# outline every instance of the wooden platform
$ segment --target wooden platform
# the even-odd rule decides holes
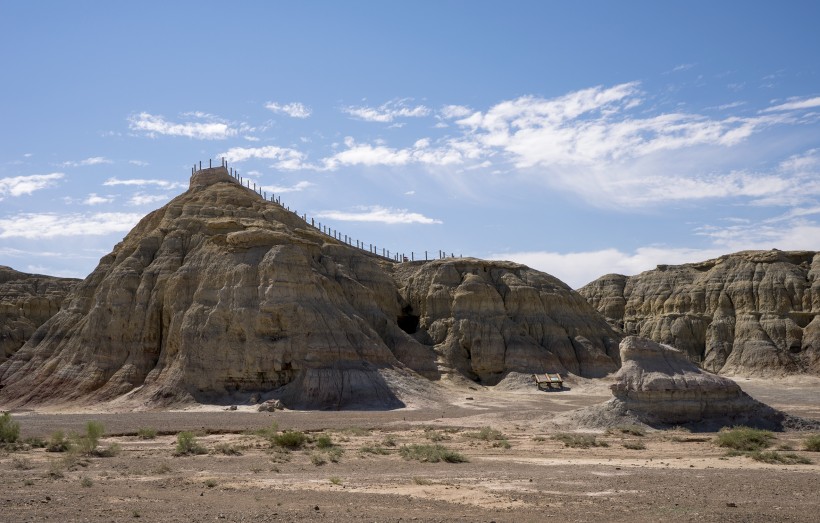
[[[550,389],[556,386],[559,390],[563,388],[563,381],[560,374],[544,373],[546,374],[533,374],[533,378],[539,390],[545,388]]]

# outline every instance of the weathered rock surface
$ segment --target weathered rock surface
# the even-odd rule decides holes
[[[805,373],[820,374],[820,254],[816,252],[788,252],[773,250],[740,252],[700,263],[660,267],[632,277],[610,274],[593,281],[578,291],[609,321],[627,335],[638,335],[681,349],[706,369],[714,372],[743,375],[765,375],[775,373]]]
[[[33,335],[37,328],[57,312],[70,288],[80,280],[22,273],[5,266],[0,266],[0,363],[9,358]]]
[[[579,296],[558,280],[516,264],[466,259],[396,264],[324,235],[294,214],[238,185],[223,167],[196,172],[188,191],[144,218],[83,282],[78,284],[62,307],[13,358],[0,365],[0,404],[9,405],[120,400],[155,406],[189,400],[234,404],[239,401],[279,399],[287,408],[387,408],[401,406],[401,392],[423,390],[425,381],[453,372],[493,384],[507,370],[534,372],[565,370],[592,377],[617,369],[617,333]]]
[[[654,421],[668,424],[697,422],[707,418],[732,418],[749,417],[749,413],[758,407],[758,403],[747,396],[735,382],[727,378],[703,371],[692,362],[683,351],[639,337],[627,337],[620,343],[621,368],[615,375],[616,382],[611,387],[612,393],[626,408]]]

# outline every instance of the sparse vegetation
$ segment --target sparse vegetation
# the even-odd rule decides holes
[[[20,470],[31,470],[33,467],[29,459],[18,457],[14,457],[12,463],[14,468]]]
[[[320,453],[316,452],[312,452],[310,456],[310,460],[312,464],[316,466],[320,466],[326,464],[327,460]]]
[[[389,453],[389,451],[381,446],[373,445],[364,445],[359,450],[361,453],[368,454],[385,455]]]
[[[104,435],[104,428],[102,424],[96,421],[88,421],[86,424],[85,434],[80,435],[75,438],[79,452],[84,455],[95,455],[95,452],[99,444],[99,439]]]
[[[430,428],[426,428],[424,432],[424,437],[433,442],[438,442],[452,439],[452,437],[448,435]]]
[[[271,443],[280,447],[295,449],[301,448],[307,442],[307,437],[302,431],[284,431],[274,435],[271,440]]]
[[[68,451],[71,447],[71,442],[65,436],[64,432],[60,430],[53,432],[46,445],[46,452],[64,452]]]
[[[542,436],[536,436],[531,439],[535,442],[542,442],[546,441],[547,438],[546,438]]]
[[[749,457],[757,461],[773,464],[811,464],[812,460],[794,453],[783,453],[772,451],[754,451],[748,453]]]
[[[226,443],[221,443],[214,446],[213,453],[218,454],[222,454],[230,456],[241,456],[242,452],[234,445]]]
[[[635,441],[633,442],[627,442],[623,443],[623,447],[630,450],[645,450],[646,448],[645,444],[639,441]]]
[[[12,419],[9,412],[4,412],[0,417],[0,444],[5,445],[18,443],[20,429],[19,424]]]
[[[89,488],[93,485],[93,481],[89,478],[84,476],[81,480],[81,486],[85,488]]]
[[[157,429],[149,428],[140,428],[137,432],[137,437],[144,440],[151,440],[156,438],[158,433]]]
[[[327,449],[333,447],[334,445],[330,436],[325,434],[323,434],[317,437],[315,444],[316,444],[317,448],[323,449]]]
[[[820,435],[812,435],[807,438],[804,442],[804,449],[807,451],[816,452],[820,452]]]
[[[386,446],[393,447],[397,446],[397,441],[395,435],[391,434],[389,434],[385,436],[385,437],[382,441],[382,445]]]
[[[331,462],[336,463],[340,460],[344,452],[342,448],[335,446],[327,450],[327,454],[328,458]]]
[[[744,452],[755,451],[759,451],[769,447],[775,438],[773,434],[769,431],[742,426],[738,426],[730,429],[724,429],[719,432],[716,441],[718,446]]]
[[[628,425],[623,425],[617,426],[614,430],[623,434],[641,437],[645,436],[646,432],[645,428],[639,425],[632,424]]]
[[[442,461],[450,463],[460,463],[469,461],[466,457],[457,452],[440,445],[437,444],[433,445],[407,445],[403,446],[398,450],[403,459],[434,463]]]
[[[329,478],[330,483],[334,484],[335,485],[340,485],[342,484],[342,480],[340,477],[334,476]]]
[[[414,484],[421,485],[432,485],[433,483],[432,481],[426,478],[416,476],[412,478]]]
[[[278,425],[275,421],[271,423],[270,427],[262,429],[255,431],[255,434],[268,440],[273,446],[273,439],[276,435],[278,431]]]
[[[483,427],[477,432],[465,433],[466,437],[492,442],[492,447],[508,449],[512,447],[504,434],[499,430],[488,427]]]
[[[560,433],[553,436],[552,439],[563,442],[565,447],[578,448],[603,447],[609,447],[608,443],[602,441],[598,441],[594,435],[584,434],[576,434]]]
[[[216,486],[217,485],[217,481],[213,479],[208,479],[204,481],[204,485],[209,488],[212,488]]]
[[[154,470],[155,475],[156,474],[166,474],[172,471],[171,470],[170,466],[166,463],[164,463],[160,465]]]
[[[207,453],[207,450],[202,445],[198,443],[193,433],[188,431],[185,431],[178,433],[176,450],[174,454],[176,456],[198,455]]]

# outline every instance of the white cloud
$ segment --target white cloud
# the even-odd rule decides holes
[[[140,167],[144,167],[150,165],[149,163],[144,161],[138,160],[129,160],[128,164],[134,165]]]
[[[463,118],[473,113],[473,110],[468,107],[460,105],[447,105],[442,107],[439,114],[442,118],[447,119]]]
[[[35,191],[55,186],[56,182],[64,177],[64,173],[55,172],[43,175],[34,175],[0,178],[0,202],[7,196],[15,197],[32,193]]]
[[[128,232],[142,218],[143,214],[133,213],[98,213],[88,214],[24,213],[6,218],[0,218],[0,238],[44,239],[65,236],[97,236],[117,232]]]
[[[794,100],[765,109],[764,112],[785,111],[789,111],[814,108],[816,107],[820,107],[820,96],[801,100]]]
[[[322,211],[317,213],[317,217],[341,221],[374,222],[386,224],[408,224],[412,223],[425,224],[441,224],[442,221],[424,216],[422,214],[410,212],[405,209],[394,209],[377,206],[372,206],[368,207],[360,207],[356,212],[350,212],[331,210]]]
[[[285,114],[291,117],[303,119],[308,118],[312,113],[311,108],[301,103],[297,102],[282,104],[274,102],[269,102],[265,104],[266,108],[275,113]]]
[[[450,141],[441,146],[431,147],[431,141],[425,138],[417,140],[412,147],[400,149],[391,148],[384,145],[359,144],[351,137],[346,137],[345,141],[346,149],[322,160],[325,169],[332,170],[345,166],[402,166],[412,164],[423,164],[431,166],[444,166],[460,164],[473,157],[470,151],[462,147],[459,142]]]
[[[357,119],[372,122],[388,123],[393,122],[396,118],[423,117],[429,115],[431,111],[428,107],[421,105],[412,106],[408,105],[410,99],[400,99],[387,102],[377,107],[360,106],[360,107],[349,106],[342,109],[343,112]]]
[[[177,123],[166,120],[163,116],[153,115],[146,112],[142,112],[128,118],[130,130],[143,132],[151,138],[157,135],[180,136],[197,139],[223,139],[237,135],[238,131],[225,122],[213,120],[202,122],[191,122]],[[188,113],[188,116],[199,118],[213,118],[212,116],[202,113]]]
[[[154,179],[120,179],[113,177],[107,180],[102,184],[105,186],[140,186],[153,185],[169,189],[186,188],[187,184],[179,182],[171,182],[166,180]]]
[[[241,162],[256,158],[261,159],[275,160],[274,167],[285,170],[294,170],[316,168],[304,162],[307,159],[305,154],[295,149],[275,146],[264,146],[262,147],[252,148],[234,147],[225,152],[219,154],[218,157],[223,157],[230,162]]]
[[[163,203],[169,201],[171,197],[165,194],[153,195],[146,194],[142,193],[138,193],[129,198],[128,204],[132,206],[138,206],[157,203]]]
[[[91,206],[105,203],[109,203],[115,200],[110,196],[105,196],[107,197],[100,196],[95,193],[90,193],[87,198],[81,202],[85,205],[91,205]]]
[[[93,165],[110,164],[114,162],[104,157],[91,157],[86,159],[78,161],[67,161],[60,164],[64,167],[68,167],[89,166]]]
[[[316,185],[308,181],[301,181],[291,186],[262,186],[261,189],[272,193],[277,194],[296,192],[300,192],[310,187]]]

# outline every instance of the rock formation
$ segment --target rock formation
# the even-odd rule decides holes
[[[579,291],[608,321],[628,335],[638,335],[679,348],[706,369],[715,372],[744,375],[805,372],[820,375],[820,252],[786,252],[773,250],[740,252],[704,262],[674,266],[662,266],[632,277],[610,274],[591,282]]]
[[[288,210],[239,185],[223,167],[196,172],[188,191],[145,217],[71,294],[60,312],[45,323],[35,337],[0,367],[0,405],[103,401],[117,398],[146,405],[163,405],[181,401],[227,402],[278,399],[288,408],[388,408],[403,405],[400,396],[450,372],[492,384],[506,372],[570,371],[594,377],[617,369],[617,333],[579,296],[558,280],[516,264],[466,259],[395,263],[327,236]]]
[[[5,266],[0,266],[0,363],[9,358],[35,333],[36,329],[57,312],[70,288],[80,280],[22,273]]]
[[[734,381],[702,370],[692,363],[684,352],[646,339],[632,336],[625,338],[620,345],[621,368],[615,375],[616,382],[610,387],[615,399],[623,404],[626,409],[639,413],[641,417],[657,422],[671,424],[698,422],[706,418],[727,418],[736,419],[747,415],[759,405],[748,397]]]
[[[750,397],[731,379],[704,371],[694,364],[683,351],[642,338],[631,336],[622,340],[620,346],[621,369],[614,375],[615,381],[611,388],[614,398],[603,404],[571,412],[567,418],[585,425],[610,427],[630,423],[641,423],[656,427],[683,425],[699,430],[715,430],[724,426],[742,425],[777,430],[786,428],[801,429],[815,429],[820,427],[820,422],[791,416],[770,407]]]

